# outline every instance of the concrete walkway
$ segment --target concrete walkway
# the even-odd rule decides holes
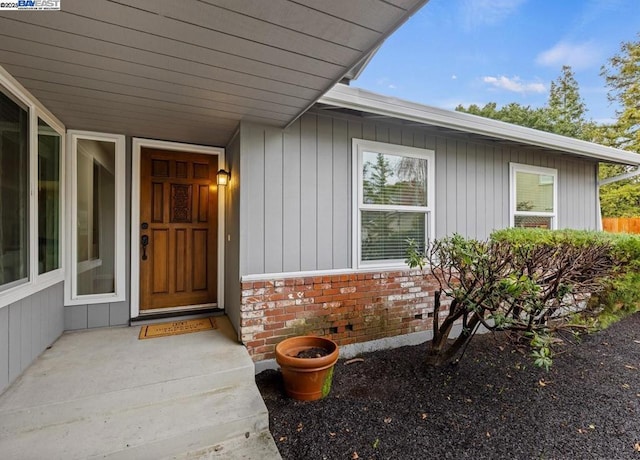
[[[268,428],[268,412],[255,385],[253,364],[245,348],[236,341],[234,332],[226,317],[217,317],[218,329],[182,335],[138,340],[139,327],[99,329],[65,334],[30,367],[0,398],[0,457],[10,459],[76,459],[99,458],[128,459],[198,458],[251,459],[281,459]]]

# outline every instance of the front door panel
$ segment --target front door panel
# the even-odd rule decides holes
[[[217,223],[218,206],[216,178],[218,156],[175,152],[146,148],[141,151],[140,259],[140,310],[144,310],[216,303],[217,269]]]

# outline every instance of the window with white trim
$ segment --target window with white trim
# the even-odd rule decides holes
[[[37,165],[38,195],[38,274],[49,273],[61,267],[61,176],[62,134],[55,129],[42,119],[38,117],[38,161]]]
[[[425,248],[432,235],[434,212],[434,152],[429,150],[357,139],[353,139],[354,201],[354,224],[353,257],[358,267],[405,265],[407,240],[412,239],[417,242],[420,248]]]
[[[67,294],[67,304],[112,302],[125,299],[125,267],[124,254],[125,238],[124,155],[124,136],[77,131],[69,131],[70,161],[70,182],[72,194],[70,215],[71,219],[71,240],[70,263],[71,271]]]
[[[510,163],[510,227],[557,229],[557,169]]]
[[[63,169],[64,127],[56,120],[29,94],[7,75],[0,72],[0,308],[63,280],[62,252],[63,240]]]
[[[29,242],[30,212],[30,137],[29,108],[18,99],[0,87],[0,289],[4,290],[28,282],[30,273],[30,246]]]

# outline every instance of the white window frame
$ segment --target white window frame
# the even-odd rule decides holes
[[[70,193],[70,203],[67,221],[70,236],[67,262],[69,269],[67,270],[68,276],[65,285],[65,305],[81,305],[99,303],[117,302],[126,300],[125,283],[126,266],[125,261],[125,245],[126,241],[125,224],[125,135],[72,130],[67,133],[68,159],[69,157],[67,174]],[[77,252],[77,145],[79,139],[84,139],[115,143],[115,196],[114,255],[114,262],[115,276],[113,293],[77,295],[77,279],[78,273]],[[86,268],[90,268],[90,264],[99,264],[99,261],[90,261]]]
[[[404,258],[381,261],[362,261],[361,254],[361,212],[369,210],[380,211],[423,212],[425,216],[426,243],[430,244],[434,240],[435,218],[435,151],[431,150],[353,138],[352,143],[352,220],[353,224],[352,241],[352,268],[356,269],[379,268],[408,268]],[[363,152],[372,152],[400,156],[404,156],[422,159],[427,161],[427,206],[372,205],[363,203],[362,183],[363,179]]]
[[[28,216],[29,254],[28,259],[29,267],[27,279],[18,281],[12,286],[0,291],[0,309],[65,280],[65,259],[62,255],[65,251],[65,158],[65,126],[0,65],[0,84],[4,89],[28,108],[29,124],[29,212]],[[44,121],[61,136],[60,161],[59,208],[60,212],[59,221],[59,268],[38,275],[38,159],[38,117]]]
[[[52,280],[59,281],[64,278],[64,256],[66,248],[66,240],[64,232],[65,210],[65,172],[66,142],[65,129],[55,119],[36,109],[35,128],[35,139],[31,142],[35,142],[35,158],[33,162],[31,174],[35,176],[35,181],[34,185],[35,189],[34,194],[35,202],[33,215],[34,221],[33,229],[34,233],[32,239],[36,242],[35,261],[36,282],[45,282]],[[59,250],[58,259],[58,268],[42,274],[38,274],[38,267],[39,257],[37,244],[38,238],[39,209],[38,202],[38,159],[39,152],[37,151],[39,130],[37,120],[40,119],[60,135],[60,148],[59,155],[60,159],[59,170],[59,217],[58,215],[59,237],[58,246]]]
[[[558,189],[558,173],[557,169],[516,163],[510,163],[510,180],[509,184],[510,190],[510,227],[515,227],[515,216],[551,217],[551,230],[557,229],[558,203],[557,197]],[[553,176],[553,212],[527,211],[517,211],[516,186],[516,176],[517,172],[521,172],[535,174]]]

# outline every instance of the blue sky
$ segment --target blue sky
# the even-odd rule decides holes
[[[640,0],[431,0],[387,40],[353,86],[433,106],[452,109],[458,104],[469,105],[496,102],[501,105],[511,102],[538,107],[546,103],[550,83],[558,77],[563,64],[571,65],[588,109],[587,118],[600,122],[612,121],[616,108],[606,98],[607,89],[599,70],[608,59],[619,51],[621,42],[638,41],[640,30]]]

